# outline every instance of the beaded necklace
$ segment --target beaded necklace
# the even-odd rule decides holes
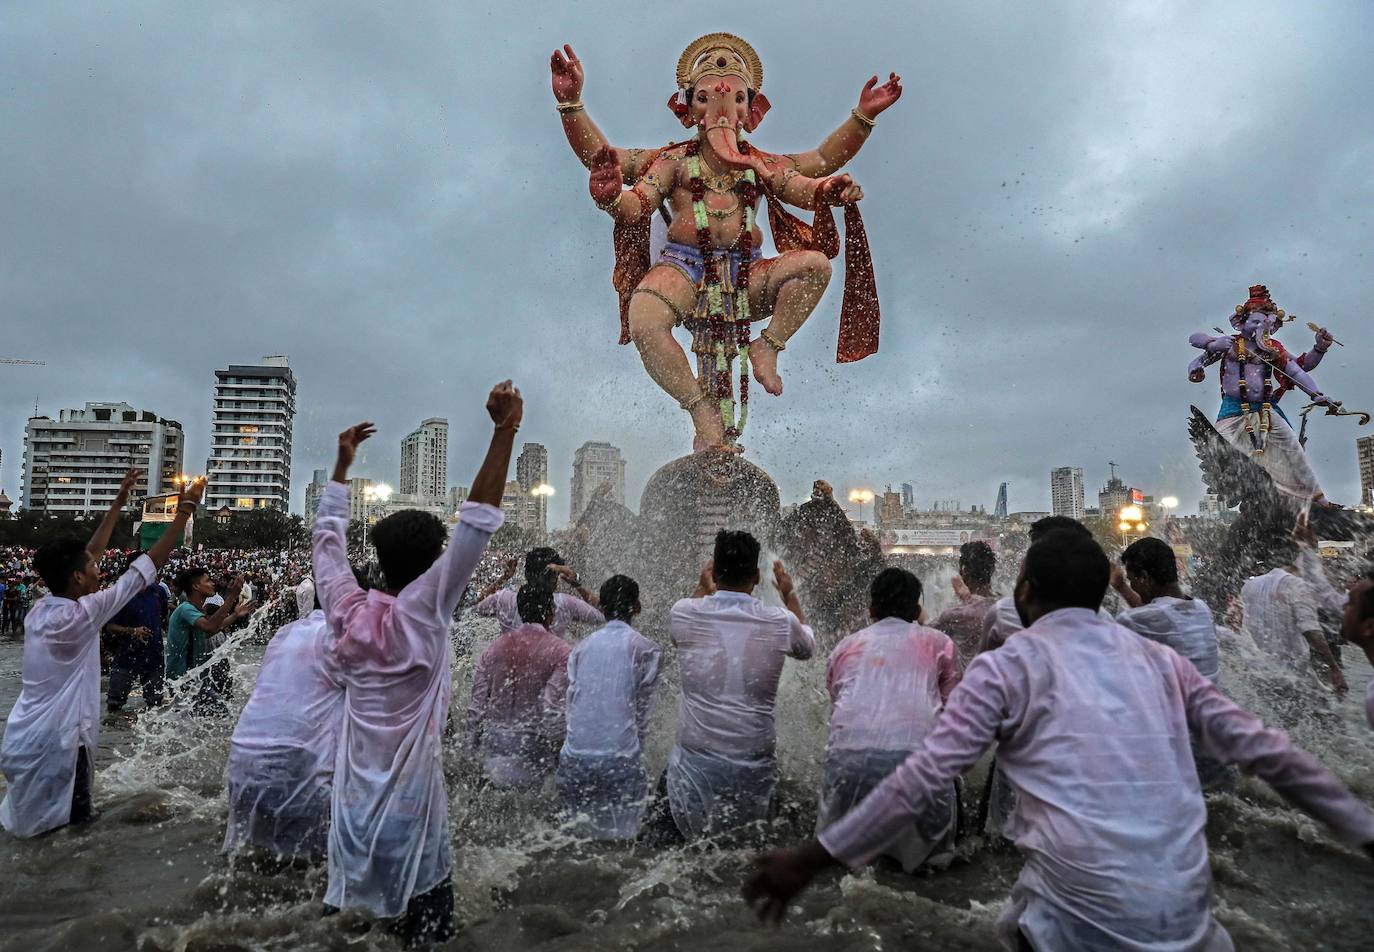
[[[1244,337],[1238,334],[1234,337],[1238,366],[1238,393],[1241,405],[1242,416],[1255,455],[1263,455],[1267,442],[1267,436],[1272,427],[1272,367],[1268,361],[1261,360],[1264,384],[1261,397],[1261,409],[1258,415],[1258,434],[1255,425],[1255,416],[1252,412],[1249,400],[1246,372],[1248,357]]]
[[[727,287],[719,269],[723,259],[728,274],[730,253],[728,249],[718,256],[712,240],[709,224],[710,213],[705,203],[706,182],[703,175],[699,141],[693,139],[687,147],[686,160],[698,246],[703,262],[703,277],[693,329],[701,383],[707,394],[718,402],[727,442],[733,443],[742,434],[748,415],[750,320],[748,290],[753,247],[753,234],[758,188],[754,169],[747,169],[740,180],[740,203],[744,210],[743,227],[735,242],[740,258],[736,280]],[[738,420],[730,372],[730,361],[737,356],[739,363]],[[741,140],[739,150],[744,154],[749,154],[749,145]]]

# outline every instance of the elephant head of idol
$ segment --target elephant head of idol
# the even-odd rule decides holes
[[[1266,287],[1260,284],[1250,287],[1250,296],[1245,304],[1237,305],[1235,314],[1231,319],[1231,323],[1253,347],[1266,354],[1276,354],[1271,337],[1289,318],[1284,311],[1275,305]]]
[[[757,128],[769,108],[769,102],[761,91],[763,72],[761,62],[752,47],[741,39],[725,32],[700,37],[690,45],[679,60],[677,75],[679,90],[667,103],[685,128],[698,129],[711,152],[723,164],[736,169],[754,168],[761,172],[761,162],[755,157],[740,151],[740,136]]]

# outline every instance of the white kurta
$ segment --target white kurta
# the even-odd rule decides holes
[[[464,503],[447,548],[427,571],[394,597],[378,590],[361,591],[347,562],[348,487],[331,481],[322,496],[313,532],[315,583],[328,620],[338,637],[336,650],[346,691],[332,790],[326,903],[339,908],[359,907],[383,918],[400,916],[411,898],[440,884],[450,873],[448,801],[442,770],[442,735],[448,716],[451,693],[450,623],[468,582],[492,535],[504,521],[500,509],[484,504]]]
[[[766,818],[775,778],[775,708],[777,691],[786,657],[809,659],[816,649],[814,631],[785,608],[766,606],[750,594],[720,591],[709,597],[682,599],[671,610],[670,631],[680,662],[682,693],[676,740],[667,769],[667,788],[674,818],[681,832],[694,838],[719,821],[734,825]]]
[[[230,809],[224,847],[227,852],[249,844],[285,857],[323,853],[328,826],[330,794],[345,690],[334,650],[334,640],[322,609],[281,628],[268,644],[252,695],[241,713],[232,738],[226,772]]]
[[[1231,948],[1228,938],[1209,913],[1212,889],[1205,834],[1206,808],[1194,770],[1189,731],[1196,730],[1207,753],[1261,777],[1290,801],[1325,822],[1350,845],[1374,842],[1374,815],[1311,756],[1231,702],[1179,655],[1085,609],[1063,609],[1041,617],[1033,626],[972,663],[925,743],[856,809],[820,835],[830,854],[852,867],[864,864],[907,824],[934,807],[941,792],[997,739],[1001,766],[1018,793],[1018,805],[1006,831],[1027,859],[999,927],[1005,948],[1015,949],[1019,930],[1037,950],[1106,949],[1146,952]]]
[[[50,594],[34,604],[26,616],[22,692],[9,716],[0,750],[0,764],[9,786],[0,809],[0,825],[18,837],[30,837],[69,823],[79,747],[86,747],[93,768],[99,737],[100,715],[100,684],[99,631],[128,601],[156,580],[156,568],[148,556],[139,556],[113,586],[75,600]]]
[[[1242,585],[1241,596],[1244,612],[1243,629],[1261,650],[1274,657],[1287,669],[1297,675],[1308,676],[1313,673],[1309,644],[1304,636],[1304,632],[1321,631],[1314,592],[1308,582],[1282,568],[1277,568],[1264,575],[1250,578]]]

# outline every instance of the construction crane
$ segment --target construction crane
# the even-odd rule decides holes
[[[9,365],[20,365],[43,366],[47,365],[45,361],[14,358],[0,357],[0,364]]]

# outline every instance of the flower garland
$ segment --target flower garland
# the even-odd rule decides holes
[[[1244,337],[1238,334],[1234,337],[1238,364],[1238,393],[1241,405],[1242,416],[1255,455],[1264,454],[1268,435],[1272,427],[1272,367],[1268,362],[1262,360],[1264,382],[1261,407],[1259,415],[1259,430],[1257,435],[1248,394],[1248,385],[1246,379],[1246,370],[1248,359]]]
[[[753,248],[753,236],[758,188],[754,169],[747,170],[741,181],[741,201],[744,211],[743,227],[736,241],[740,261],[735,282],[727,289],[721,275],[720,266],[722,258],[729,267],[729,249],[718,258],[710,230],[699,142],[694,139],[688,146],[686,160],[698,246],[703,262],[703,280],[697,313],[703,320],[696,322],[695,332],[702,337],[699,346],[702,384],[708,394],[718,402],[727,442],[733,443],[742,433],[748,417],[750,318],[748,290]],[[730,363],[733,356],[739,359],[739,413],[736,421],[736,404],[730,377]],[[748,154],[749,144],[740,142],[740,152]],[[735,354],[726,353],[732,345]]]

